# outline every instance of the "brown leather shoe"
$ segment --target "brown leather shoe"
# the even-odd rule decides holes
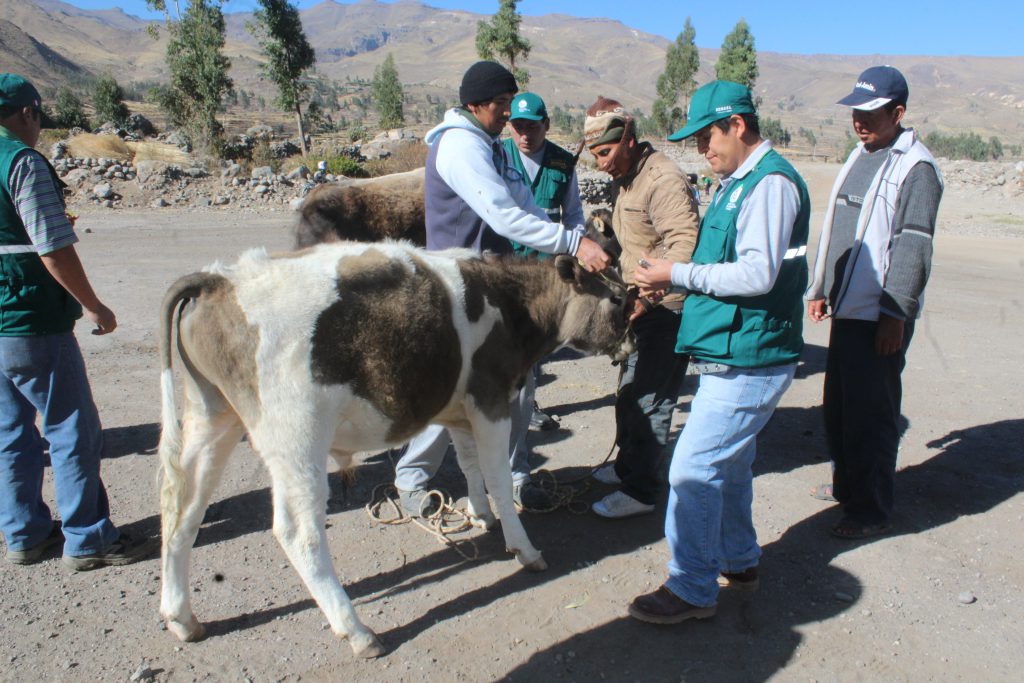
[[[702,619],[714,616],[717,610],[716,605],[705,607],[697,607],[681,599],[663,585],[654,592],[639,596],[633,600],[628,609],[630,616],[645,622],[657,624],[676,624],[691,618]]]
[[[759,579],[757,565],[736,573],[722,572],[718,578],[717,582],[721,588],[730,588],[748,592],[755,592],[759,587]]]

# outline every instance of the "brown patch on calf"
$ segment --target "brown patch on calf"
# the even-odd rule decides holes
[[[200,297],[187,304],[182,314],[179,342],[183,362],[195,371],[191,374],[201,376],[217,387],[243,420],[250,420],[259,415],[260,401],[256,355],[260,339],[258,329],[249,323],[236,297],[233,285],[225,278],[219,278],[215,284],[204,289]]]
[[[390,258],[377,249],[368,249],[359,256],[347,256],[339,260],[337,284],[338,299],[320,314],[313,332],[311,362],[314,381],[325,385],[350,384],[355,394],[369,401],[393,423],[388,439],[403,441],[420,431],[450,402],[462,365],[458,334],[454,327],[451,298],[442,279],[417,258],[413,258],[415,272],[411,271],[406,262]]]
[[[501,316],[472,356],[467,391],[481,410],[489,419],[496,420],[509,415],[509,395],[511,390],[522,385],[526,373],[534,363],[557,346],[557,312],[559,297],[565,293],[548,263],[524,261],[509,256],[510,260],[486,262],[476,261],[460,261],[460,270],[465,283],[467,312],[473,322],[483,315],[485,305],[500,310]]]

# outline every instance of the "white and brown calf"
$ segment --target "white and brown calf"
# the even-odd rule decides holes
[[[554,264],[480,258],[468,251],[426,252],[406,243],[386,242],[377,244],[337,243],[274,258],[261,251],[246,253],[237,263],[184,277],[170,287],[162,307],[161,349],[163,413],[159,451],[165,476],[162,487],[163,577],[161,611],[170,630],[184,641],[201,638],[204,629],[192,612],[188,579],[191,549],[211,496],[232,449],[245,432],[271,474],[274,512],[273,531],[337,635],[348,637],[357,655],[376,656],[384,652],[375,635],[360,622],[333,568],[325,537],[328,455],[347,467],[354,452],[377,450],[403,443],[432,422],[449,428],[468,485],[470,517],[487,529],[495,523],[486,493],[492,495],[508,548],[528,570],[546,569],[541,553],[532,546],[514,510],[508,452],[511,400],[533,363],[564,344],[586,353],[627,354],[625,307],[621,288],[582,271],[572,258],[560,257]],[[185,385],[182,424],[177,421],[171,360],[177,309],[177,344]]]

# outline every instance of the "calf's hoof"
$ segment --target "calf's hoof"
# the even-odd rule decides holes
[[[548,569],[548,565],[540,552],[536,552],[536,556],[529,556],[524,553],[517,553],[517,558],[522,565],[527,571],[538,572],[544,571]]]
[[[375,635],[371,632],[356,635],[350,638],[350,643],[355,655],[359,657],[369,659],[378,657],[385,654],[386,650]]]
[[[183,642],[195,642],[201,640],[205,635],[205,627],[193,617],[189,622],[184,623],[170,619],[165,619],[168,630]]]
[[[490,530],[496,526],[497,520],[493,513],[486,513],[481,515],[470,515],[469,518],[472,525],[485,530]]]

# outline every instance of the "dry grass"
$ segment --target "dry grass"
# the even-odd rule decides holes
[[[132,142],[126,143],[133,153],[135,162],[146,160],[163,161],[180,165],[189,165],[193,163],[192,157],[174,145],[156,142],[147,142]]]
[[[127,144],[120,138],[114,135],[103,135],[83,133],[72,137],[68,141],[69,153],[76,158],[104,158],[120,160],[130,159],[133,155]]]
[[[35,148],[45,156],[49,157],[49,151],[52,145],[66,138],[68,133],[67,129],[45,129],[40,132],[40,136]]]
[[[188,165],[195,163],[189,155],[173,145],[156,142],[127,142],[114,135],[101,135],[84,133],[68,139],[68,145],[71,156],[78,158],[106,158],[119,160],[130,159],[134,162],[149,160],[163,161],[180,165]]]
[[[367,161],[364,165],[370,176],[378,176],[404,172],[414,170],[425,166],[428,147],[424,144],[409,144],[397,146],[390,157],[386,159],[379,159]]]

